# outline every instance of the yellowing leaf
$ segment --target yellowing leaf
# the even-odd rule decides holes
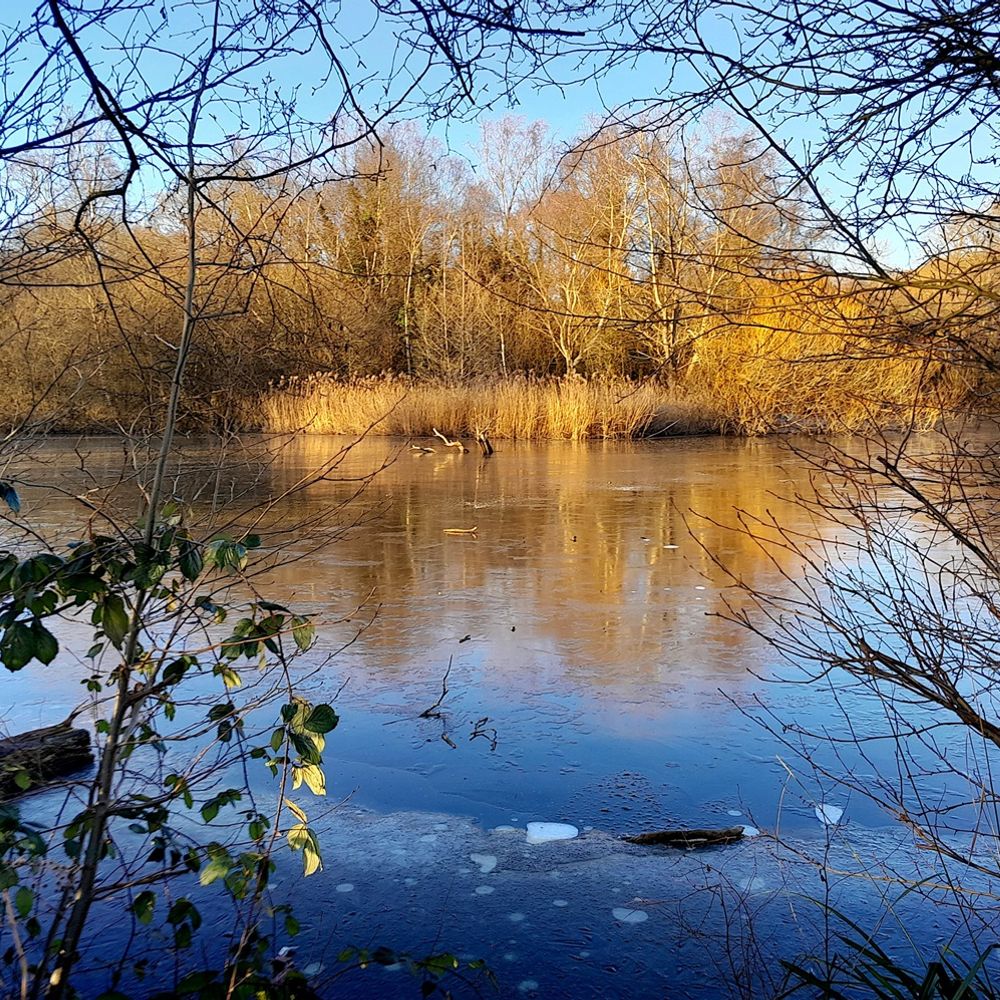
[[[304,823],[307,821],[307,817],[304,811],[294,802],[286,798],[284,799],[284,803],[298,820]]]
[[[326,789],[325,776],[322,770],[319,766],[311,764],[306,764],[296,769],[301,775],[302,779],[315,796],[326,796]]]

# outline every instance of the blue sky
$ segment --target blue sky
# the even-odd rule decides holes
[[[496,116],[511,110],[526,118],[546,120],[555,139],[568,141],[585,127],[588,119],[633,101],[655,96],[668,99],[666,62],[655,56],[646,56],[642,61],[597,74],[592,64],[567,62],[553,66],[557,83],[542,87],[524,84],[510,104],[499,95],[494,77],[501,65],[496,59],[482,63],[484,90],[477,96],[493,105],[483,114]],[[331,27],[331,39],[367,108],[394,103],[403,96],[413,71],[421,66],[419,58],[403,64],[395,36],[375,20],[371,7],[363,0],[345,0],[326,9],[340,11]],[[326,59],[316,50],[304,55],[292,54],[266,68],[273,77],[266,85],[286,96],[295,95],[299,112],[317,122],[329,121],[341,93],[335,82],[322,83]],[[466,105],[461,115],[430,121],[422,108],[424,98],[446,82],[444,70],[433,70],[424,82],[424,94],[402,104],[397,115],[425,125],[453,151],[472,158],[478,129],[473,109]],[[184,33],[194,25],[197,13],[210,5],[167,1],[172,54],[140,50],[136,57],[145,81],[155,86],[170,77],[183,62],[188,41]],[[216,104],[202,127],[201,138],[211,144],[253,132],[254,106],[249,102],[242,106]],[[105,74],[122,67],[121,57],[100,35],[90,31],[81,36],[88,55]],[[851,168],[847,163],[842,177],[828,171],[820,180],[831,197],[847,202],[855,192],[850,187]],[[0,23],[10,24],[29,17],[37,5],[23,0],[9,0],[0,13]],[[890,225],[881,237],[891,259],[905,263],[908,241]],[[800,150],[820,135],[822,122],[800,123],[785,140]],[[42,46],[28,46],[25,68],[42,55]],[[158,0],[148,5],[150,22],[156,24],[160,8]],[[101,9],[102,0],[78,0],[93,10]],[[61,96],[66,106],[74,106],[72,90]],[[259,86],[265,80],[256,70],[249,78]],[[176,135],[183,126],[179,117],[169,129]],[[384,82],[390,76],[396,81],[387,89]],[[674,79],[672,86],[693,82]],[[239,122],[240,114],[246,114],[247,122]]]

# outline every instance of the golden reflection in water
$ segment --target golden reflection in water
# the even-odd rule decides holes
[[[449,656],[478,663],[478,681],[503,689],[616,688],[639,699],[647,684],[681,684],[696,678],[734,680],[745,667],[761,663],[762,650],[748,633],[719,619],[728,581],[709,556],[714,552],[749,584],[774,584],[775,569],[749,538],[711,523],[733,523],[735,506],[751,512],[778,511],[788,522],[804,516],[795,506],[777,501],[774,493],[791,494],[807,477],[779,464],[790,458],[776,443],[701,439],[637,444],[510,444],[490,459],[450,452],[419,456],[405,451],[370,487],[366,501],[381,508],[378,517],[343,538],[274,574],[277,591],[293,595],[333,618],[370,595],[379,615],[349,654],[351,672],[387,682],[442,670]],[[275,466],[273,488],[320,463],[334,444],[317,435],[296,442]],[[394,445],[374,438],[358,446],[345,472],[376,466]],[[315,486],[288,518],[303,515],[303,504],[322,506],[345,488],[328,482]],[[474,527],[476,535],[448,535],[444,529]]]

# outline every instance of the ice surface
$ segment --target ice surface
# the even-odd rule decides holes
[[[528,844],[539,844],[554,841],[575,839],[579,834],[578,828],[570,824],[550,822],[528,822],[527,827],[526,839]]]
[[[617,823],[547,847],[527,845],[524,836],[485,829],[466,817],[417,812],[379,813],[344,805],[320,834],[332,878],[321,872],[310,881],[310,894],[296,894],[300,876],[291,866],[286,884],[303,929],[297,940],[302,965],[320,961],[331,967],[343,942],[370,941],[415,953],[426,945],[429,928],[447,951],[481,956],[502,980],[497,1000],[519,1000],[518,983],[538,979],[543,996],[622,996],[621,963],[643,970],[629,984],[629,1000],[661,1000],[680,982],[693,1000],[717,1000],[728,987],[706,964],[706,955],[723,956],[726,941],[747,933],[746,915],[752,912],[753,936],[764,954],[795,960],[822,939],[820,908],[796,909],[796,936],[788,935],[789,898],[825,898],[867,929],[884,920],[880,893],[869,880],[885,857],[917,879],[933,874],[933,866],[902,832],[851,824],[832,840],[817,822],[808,835],[752,839],[706,851],[668,852],[623,842]],[[935,904],[912,893],[897,904],[911,932],[934,940]],[[366,1000],[372,990],[370,975],[343,979],[342,1000]],[[821,878],[823,863],[859,875],[825,888]],[[484,877],[469,860],[474,854],[497,860],[496,868]],[[450,827],[433,843],[421,843],[419,837],[447,818]],[[363,886],[365,906],[357,905],[358,893],[338,895],[338,882]],[[408,1000],[401,980],[397,990],[382,990],[381,1000]],[[406,857],[393,852],[400,844],[410,848]]]
[[[469,857],[479,868],[480,874],[488,874],[494,871],[497,866],[497,858],[495,855],[472,853]]]

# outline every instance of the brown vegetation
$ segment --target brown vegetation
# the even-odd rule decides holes
[[[345,157],[339,179],[214,183],[210,203],[199,210],[198,283],[195,294],[202,332],[186,369],[187,429],[340,432],[430,434],[435,426],[470,435],[485,427],[495,438],[609,438],[701,431],[752,434],[774,429],[845,430],[903,419],[929,423],[969,392],[933,343],[915,329],[930,306],[968,318],[968,307],[945,259],[906,279],[920,285],[919,298],[803,264],[810,232],[770,182],[767,156],[738,134],[722,133],[703,147],[685,147],[668,129],[599,129],[560,157],[541,125],[508,118],[484,125],[478,173],[412,128],[397,129],[382,148],[361,142]],[[165,405],[175,353],[176,303],[186,256],[178,206],[168,193],[126,234],[111,216],[79,221],[58,207],[23,233],[20,244],[32,261],[10,261],[0,325],[0,365],[9,376],[0,416],[13,427],[29,412],[50,416],[66,431],[154,426]]]

